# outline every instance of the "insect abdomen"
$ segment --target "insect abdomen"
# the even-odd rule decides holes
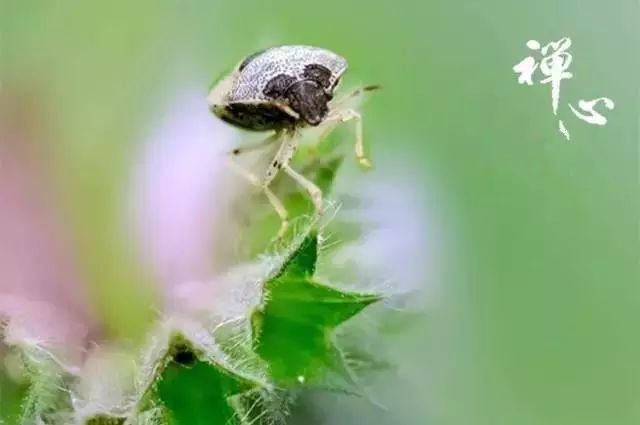
[[[291,127],[295,125],[296,119],[275,105],[264,103],[232,103],[218,107],[215,111],[218,116],[229,123],[248,130],[258,131],[277,130]]]

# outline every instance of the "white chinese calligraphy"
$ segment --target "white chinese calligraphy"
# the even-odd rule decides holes
[[[539,70],[545,78],[541,79],[538,83],[551,85],[552,108],[554,115],[558,116],[558,108],[560,101],[560,94],[561,82],[572,78],[573,74],[568,71],[573,59],[572,55],[568,51],[572,44],[570,37],[564,37],[557,41],[552,41],[543,46],[536,40],[529,40],[525,45],[531,50],[539,53],[542,57],[539,61],[533,56],[528,56],[512,68],[514,72],[518,74],[518,84],[534,86],[534,73]],[[583,112],[579,111],[568,102],[569,108],[578,118],[590,124],[599,125],[605,125],[607,120],[602,114],[595,110],[595,106],[602,101],[607,109],[612,110],[616,105],[610,98],[601,97],[593,100],[579,100],[578,106]],[[559,131],[569,140],[571,135],[560,118],[558,124]]]
[[[606,108],[611,110],[615,107],[615,103],[610,99],[605,97],[601,97],[590,101],[579,100],[578,104],[579,108],[584,111],[589,113],[589,115],[585,115],[579,112],[570,104],[569,105],[570,108],[578,118],[590,124],[599,125],[603,126],[607,123],[607,119],[602,115],[593,109],[598,102],[603,101]]]
[[[518,78],[518,83],[521,84],[533,85],[534,84],[532,79],[535,72],[539,65],[533,56],[529,56],[513,67],[513,69],[515,72],[520,74]],[[526,44],[529,49],[534,50],[539,50],[540,46],[539,42],[535,40],[529,40]]]

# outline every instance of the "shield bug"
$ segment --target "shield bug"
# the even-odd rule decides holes
[[[364,86],[338,99],[334,99],[334,94],[347,67],[346,59],[328,50],[317,47],[297,45],[285,45],[266,49],[250,55],[241,61],[233,70],[214,85],[208,96],[209,107],[216,116],[233,125],[247,130],[269,132],[269,136],[259,143],[234,149],[231,154],[235,156],[279,142],[280,147],[263,176],[258,176],[232,162],[237,171],[252,183],[262,189],[282,220],[279,235],[283,235],[287,227],[288,214],[282,203],[268,187],[281,169],[295,180],[308,192],[317,213],[321,212],[323,204],[322,192],[315,184],[291,168],[290,162],[298,146],[301,130],[310,126],[322,128],[320,142],[340,124],[349,121],[355,122],[355,154],[360,164],[368,168],[371,164],[364,154],[361,115],[356,111],[345,106],[345,101],[379,87],[375,86]]]

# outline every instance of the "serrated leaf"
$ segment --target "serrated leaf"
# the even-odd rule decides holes
[[[284,263],[279,273],[273,278],[265,284],[265,290],[271,290],[270,285],[275,285],[271,282],[276,282],[282,278],[295,279],[304,279],[311,278],[315,272],[318,255],[318,237],[316,232],[312,231],[304,238],[302,242]]]
[[[187,341],[173,342],[171,358],[161,375],[155,387],[155,394],[160,402],[166,409],[169,425],[187,425],[212,424],[239,425],[244,424],[243,417],[243,412],[238,410],[236,406],[239,400],[257,388],[257,384],[245,378],[222,366],[200,358],[200,353],[190,347]]]
[[[348,390],[350,379],[349,372],[344,363],[340,352],[335,345],[333,333],[336,328],[371,304],[379,300],[379,295],[344,292],[313,281],[318,252],[318,235],[312,232],[291,255],[284,265],[282,271],[265,284],[265,298],[263,308],[254,312],[252,319],[254,334],[254,347],[259,356],[268,363],[270,375],[277,383],[286,385],[311,384],[336,389]]]
[[[198,361],[191,365],[182,365],[175,362],[170,363],[164,372],[157,388],[158,396],[167,409],[171,424],[177,425],[220,424],[232,424],[241,422],[235,422],[236,412],[228,399],[249,389],[246,383],[208,363],[202,361]]]

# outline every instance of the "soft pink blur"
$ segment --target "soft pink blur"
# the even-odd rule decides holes
[[[37,145],[31,132],[37,127],[31,106],[22,104],[28,99],[17,96],[3,99],[0,127],[3,133],[0,145],[0,316],[11,317],[11,326],[7,328],[7,340],[33,339],[47,345],[57,347],[68,361],[77,360],[81,357],[85,342],[90,332],[96,332],[94,319],[89,310],[83,281],[72,251],[71,234],[56,203],[55,190],[52,177],[47,171],[47,163],[42,145]],[[13,101],[10,109],[6,102]]]
[[[183,90],[172,101],[168,110],[153,129],[150,136],[142,148],[132,169],[131,222],[144,265],[162,286],[166,309],[187,307],[184,303],[205,301],[198,298],[212,296],[203,283],[211,280],[212,276],[223,271],[231,260],[233,225],[229,204],[234,194],[230,187],[237,179],[227,166],[226,152],[232,149],[235,132],[231,127],[216,118],[210,113],[200,90]],[[200,287],[204,292],[198,293]]]
[[[226,268],[231,258],[232,217],[228,207],[230,196],[234,194],[229,185],[234,179],[228,176],[225,152],[231,148],[234,131],[210,115],[205,99],[198,90],[184,90],[168,101],[168,110],[151,125],[152,129],[140,152],[134,153],[131,168],[129,211],[133,242],[139,249],[140,267],[154,277],[165,301],[159,312],[192,310],[210,305],[214,296],[212,277]],[[93,343],[104,346],[110,343],[100,339],[100,326],[86,294],[87,284],[84,280],[74,250],[72,229],[66,223],[57,204],[55,181],[47,171],[46,153],[41,138],[26,132],[39,126],[22,116],[16,116],[15,98],[11,108],[12,114],[3,113],[3,135],[0,149],[0,319],[9,321],[6,331],[8,343],[28,342],[48,348],[62,364],[78,367]]]

